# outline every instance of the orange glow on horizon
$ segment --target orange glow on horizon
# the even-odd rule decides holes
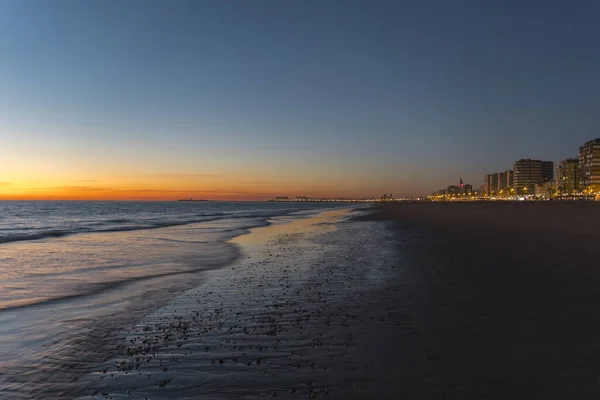
[[[367,171],[339,171],[327,168],[310,170],[306,168],[272,168],[253,166],[245,169],[238,167],[228,170],[216,168],[201,168],[207,172],[187,173],[156,166],[152,169],[118,168],[114,165],[102,168],[60,166],[48,160],[47,169],[38,159],[13,158],[4,160],[3,174],[0,178],[0,200],[129,200],[170,201],[192,197],[198,199],[244,201],[264,201],[279,196],[295,197],[299,196],[320,197],[369,198],[373,196],[378,197],[391,191],[401,194],[392,187],[399,184],[393,179],[382,179],[375,182]],[[403,186],[409,186],[415,191],[419,189],[415,185],[403,182]]]
[[[372,196],[361,195],[341,194],[310,191],[293,193],[283,191],[279,192],[263,193],[227,192],[221,193],[212,191],[208,192],[189,190],[174,191],[140,190],[114,190],[96,191],[90,192],[85,190],[81,191],[74,189],[67,190],[42,192],[37,191],[18,193],[6,193],[0,192],[0,201],[5,200],[34,200],[38,201],[47,200],[80,200],[133,201],[137,200],[152,201],[172,201],[180,199],[187,199],[191,197],[194,199],[206,199],[216,201],[260,201],[269,200],[279,196],[286,196],[292,198],[299,196],[304,196],[316,198],[328,197],[333,198],[341,197],[348,198],[367,198]]]
[[[99,184],[92,182],[88,184],[80,183],[57,185],[45,185],[37,183],[13,183],[5,182],[0,184],[0,200],[129,200],[170,201],[189,198],[222,201],[262,201],[271,199],[277,196],[340,197],[353,198],[372,197],[359,190],[324,184],[318,185],[293,184],[289,183],[285,184],[278,183],[270,184],[262,183],[258,184],[246,183],[228,184],[224,183],[202,186],[195,184],[170,184],[124,185],[115,186]]]
[[[0,200],[143,200],[170,201],[189,198],[216,200],[268,200],[278,196],[288,196],[363,198],[377,197],[390,192],[400,195],[399,187],[410,188],[410,192],[421,192],[417,184],[399,176],[391,168],[385,173],[379,173],[353,165],[346,167],[331,160],[301,161],[291,159],[283,162],[283,155],[278,153],[273,159],[267,159],[248,153],[232,153],[229,158],[217,157],[211,154],[183,155],[179,157],[142,148],[130,151],[126,148],[108,152],[60,152],[61,147],[45,150],[15,147],[9,149],[0,160]]]

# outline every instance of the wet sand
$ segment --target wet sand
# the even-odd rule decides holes
[[[398,256],[402,240],[391,230],[385,229],[385,223],[374,221],[352,221],[349,211],[338,211],[292,222],[281,219],[269,227],[254,229],[250,234],[234,239],[244,255],[243,259],[229,267],[208,272],[205,284],[184,294],[135,325],[128,334],[119,357],[108,360],[79,382],[84,387],[79,398],[201,398],[206,399],[253,398],[354,398],[377,397],[398,398],[386,388],[387,371],[396,371],[397,358],[389,353],[409,344],[406,339],[413,334],[408,324],[408,316],[398,312],[398,304],[405,303],[404,276],[408,270],[405,260]]]
[[[416,239],[405,249],[414,269],[414,283],[419,287],[405,312],[412,316],[411,325],[419,338],[406,354],[420,360],[408,371],[414,386],[407,398],[566,399],[600,399],[600,203],[562,202],[522,203],[412,203],[384,205],[369,219],[394,220],[399,232],[412,232]]]
[[[593,222],[600,221],[597,203],[435,204],[389,204],[357,218],[349,211],[328,212],[304,220],[277,219],[272,226],[254,229],[250,234],[233,239],[244,257],[229,267],[207,272],[205,284],[186,292],[141,321],[133,321],[117,357],[111,357],[77,382],[79,398],[219,399],[304,398],[369,399],[575,399],[600,398],[600,280],[598,234]]]

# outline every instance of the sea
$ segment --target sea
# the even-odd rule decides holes
[[[128,326],[163,306],[176,296],[203,283],[205,271],[221,268],[242,257],[237,246],[229,241],[233,238],[245,234],[252,228],[268,225],[273,218],[301,219],[340,205],[325,203],[221,202],[161,202],[0,201],[0,398],[34,398],[41,393],[55,393],[55,384],[66,371],[90,368],[90,364],[109,359],[116,350],[113,339],[124,326]],[[37,391],[29,392],[33,385]]]

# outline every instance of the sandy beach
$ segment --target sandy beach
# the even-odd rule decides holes
[[[597,226],[600,216],[600,204],[587,202],[489,203],[414,203],[381,206],[373,219],[395,220],[398,231],[413,232],[417,237],[407,248],[417,287],[412,302],[405,310],[411,317],[411,327],[417,333],[419,346],[411,347],[405,355],[411,355],[420,360],[408,372],[415,387],[407,398],[587,399],[600,397],[600,268],[600,231]]]
[[[228,267],[207,272],[205,284],[186,292],[133,326],[127,334],[118,357],[112,357],[78,382],[79,398],[157,398],[250,399],[270,397],[289,398],[359,398],[388,395],[382,371],[393,369],[394,358],[388,357],[393,341],[406,331],[406,317],[396,312],[398,302],[403,293],[399,284],[406,267],[397,256],[399,241],[394,231],[385,229],[386,223],[378,221],[354,221],[352,211],[324,212],[314,217],[296,220],[274,219],[269,227],[253,229],[251,233],[232,240],[243,252],[242,259]]]
[[[67,365],[13,397],[10,392],[0,398],[113,399],[260,399],[264,398],[411,399],[582,399],[599,398],[600,321],[598,288],[600,284],[598,234],[593,224],[600,214],[597,203],[407,203],[385,205],[371,209],[349,209],[271,218],[269,226],[258,227],[227,242],[238,249],[240,256],[233,264],[203,272],[201,282],[140,319],[124,322],[122,328],[103,339],[111,341],[110,352],[82,352],[80,347],[68,345],[85,365],[74,369]],[[94,361],[84,358],[93,353]]]

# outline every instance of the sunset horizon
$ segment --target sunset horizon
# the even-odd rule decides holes
[[[218,201],[264,201],[283,196],[293,198],[302,196],[316,198],[347,198],[351,199],[376,198],[391,192],[384,187],[376,187],[370,192],[354,189],[335,188],[335,185],[324,184],[320,186],[307,184],[305,188],[294,185],[269,185],[268,183],[258,184],[252,182],[232,184],[223,183],[215,184],[213,189],[203,189],[196,185],[188,185],[189,189],[178,189],[187,186],[183,183],[166,183],[162,180],[155,179],[154,184],[126,185],[119,186],[105,185],[98,181],[67,185],[47,185],[43,183],[15,184],[8,182],[0,182],[0,200],[96,200],[100,201],[105,200],[133,201],[137,200],[152,201],[171,201],[191,198]]]

